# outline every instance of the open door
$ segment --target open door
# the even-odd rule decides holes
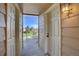
[[[49,35],[48,42],[48,54],[52,56],[57,56],[61,55],[61,29],[60,16],[60,4],[54,4],[48,9],[50,10],[46,13],[48,17],[48,21],[47,19],[48,23],[48,31]]]

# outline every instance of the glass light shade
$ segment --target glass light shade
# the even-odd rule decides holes
[[[67,5],[65,8],[64,6],[62,10],[63,12],[64,13],[68,13],[69,8],[68,7]]]

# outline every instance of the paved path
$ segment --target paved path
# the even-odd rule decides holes
[[[44,55],[41,50],[38,46],[38,39],[31,39],[33,38],[25,40],[24,41],[24,47],[23,51],[22,56],[44,56]]]

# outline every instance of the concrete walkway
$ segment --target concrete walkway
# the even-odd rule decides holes
[[[27,39],[24,39],[24,47],[23,51],[22,56],[44,56],[44,54],[38,46],[38,39],[36,38],[33,39],[31,38]]]

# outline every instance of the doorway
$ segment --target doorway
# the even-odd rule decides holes
[[[26,56],[36,56],[43,55],[42,52],[41,52],[39,47],[38,46],[38,16],[28,15],[23,15],[23,54],[21,55]]]

